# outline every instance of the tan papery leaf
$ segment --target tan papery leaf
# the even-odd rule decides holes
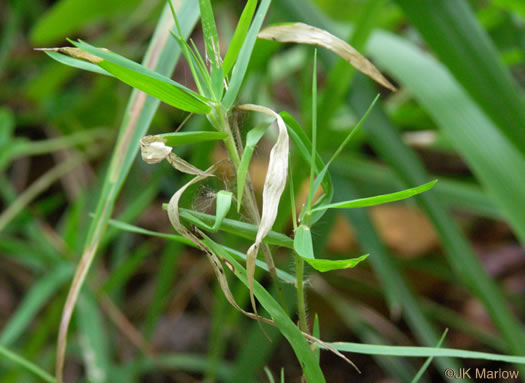
[[[271,40],[282,42],[290,42],[320,46],[330,50],[335,53],[348,62],[358,70],[367,75],[380,84],[393,91],[397,90],[380,72],[373,64],[349,44],[328,32],[324,30],[302,23],[291,23],[272,26],[263,29],[257,36],[262,39]]]
[[[277,215],[279,203],[287,181],[288,169],[289,143],[289,139],[285,123],[279,115],[269,108],[257,105],[247,104],[238,107],[238,109],[263,113],[276,118],[279,131],[278,139],[271,151],[263,191],[262,215],[257,234],[255,243],[249,248],[247,255],[246,268],[252,306],[256,312],[255,298],[253,292],[255,265],[257,254],[260,246],[263,240],[272,228]]]

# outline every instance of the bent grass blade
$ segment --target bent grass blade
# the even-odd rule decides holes
[[[57,346],[56,377],[58,383],[62,383],[62,378],[67,342],[67,334],[72,315],[81,289],[103,236],[115,202],[121,187],[128,173],[139,147],[139,139],[146,133],[160,101],[152,97],[147,97],[144,93],[134,90],[130,98],[120,133],[95,213],[95,217],[90,227],[82,256],[67,297],[60,325]],[[169,31],[173,26],[173,21],[169,14],[168,7],[165,7],[143,62],[145,66],[167,75],[171,73],[180,54],[175,45],[169,39]],[[198,18],[198,11],[190,0],[186,0],[181,6],[180,13],[185,15],[184,34],[189,35]]]
[[[258,35],[259,38],[269,40],[314,45],[320,46],[330,50],[344,59],[358,70],[367,75],[378,83],[392,91],[396,91],[396,89],[379,71],[372,63],[346,42],[326,31],[303,23],[291,23],[272,26],[263,29]]]

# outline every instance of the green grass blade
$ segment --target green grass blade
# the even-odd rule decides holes
[[[448,357],[470,359],[495,361],[519,364],[525,364],[525,357],[521,356],[515,356],[495,354],[489,353],[447,348],[421,347],[399,346],[371,345],[347,342],[337,342],[329,344],[340,351],[370,355],[390,355],[400,357]]]
[[[199,5],[201,16],[201,20],[204,36],[206,50],[206,54],[211,64],[211,69],[212,77],[215,70],[219,69],[221,65],[221,61],[219,45],[219,40],[212,7],[210,0],[199,0]]]
[[[218,231],[230,209],[232,201],[232,193],[227,191],[222,190],[218,192],[216,200],[216,214],[215,221],[213,225],[212,230],[214,232]]]
[[[377,321],[370,321],[369,310],[376,311],[368,307],[367,310],[363,310],[364,307],[357,302],[353,301],[346,296],[331,288],[320,280],[316,278],[312,282],[315,288],[332,308],[347,328],[360,339],[361,343],[372,344],[388,344],[392,341],[386,333],[384,326],[387,324],[382,321],[389,319],[384,318]],[[416,373],[412,366],[407,360],[393,357],[377,356],[373,358],[381,369],[391,378],[395,379],[400,382],[408,383]],[[381,316],[378,312],[374,314]]]
[[[63,54],[58,52],[50,51],[44,51],[47,55],[56,61],[69,66],[79,69],[109,76],[114,76],[104,69],[92,63]]]
[[[56,381],[54,377],[31,362],[12,352],[5,348],[4,346],[0,345],[0,357],[10,361],[18,365],[24,369],[30,372],[44,381],[50,383],[55,383]]]
[[[314,195],[320,186],[327,172],[330,165],[337,157],[341,153],[344,148],[354,136],[361,127],[366,120],[373,109],[379,98],[378,94],[358,123],[354,126],[350,132],[339,146],[337,150],[333,154],[329,160],[318,174],[312,187]],[[321,201],[319,199],[315,205],[320,205]],[[311,214],[313,211],[306,212],[304,209],[304,213]],[[317,221],[320,217],[321,219],[322,214],[317,217]],[[312,224],[316,222],[315,220],[311,220]],[[319,210],[322,212],[325,210]]]
[[[477,21],[467,2],[463,0],[454,1],[414,0],[396,0],[424,38],[427,43],[470,96],[494,122],[499,130],[505,134],[511,144],[525,155],[525,103],[513,79],[501,60],[498,52],[487,34]],[[400,51],[395,54],[400,55]]]
[[[317,190],[318,189],[314,189],[315,160],[317,155],[317,49],[314,50],[313,75],[312,73],[312,104],[311,111],[312,115],[311,120],[312,127],[311,132],[312,138],[311,159],[309,164],[310,168],[310,185],[305,206],[306,211],[310,212],[311,210],[314,195]],[[309,222],[309,216],[308,219]]]
[[[362,248],[370,254],[369,261],[382,284],[382,287],[391,311],[393,315],[402,315],[418,340],[423,344],[434,345],[438,342],[439,338],[433,324],[425,315],[409,284],[401,273],[398,265],[394,262],[393,258],[381,240],[370,219],[365,209],[343,210],[343,214],[349,219],[355,227]],[[335,190],[340,193],[356,195],[353,185],[339,177],[334,177]],[[448,359],[439,359],[435,361],[441,369],[452,368],[457,368],[458,364],[454,360]]]
[[[297,357],[300,362],[307,380],[311,382],[325,382],[322,372],[311,349],[298,328],[292,321],[284,310],[265,288],[256,281],[254,281],[254,293],[260,303],[270,315],[273,319],[284,337],[286,338],[294,350]],[[214,252],[232,263],[235,275],[248,287],[248,282],[245,269],[219,245],[207,237],[202,241]]]
[[[103,236],[119,192],[139,149],[139,141],[146,133],[160,102],[153,97],[147,97],[141,92],[133,91],[121,127],[120,133],[98,202],[94,218],[90,226],[80,265],[77,269],[66,303],[60,327],[57,354],[57,379],[60,383],[65,353],[68,327],[79,293]],[[180,51],[174,41],[169,38],[169,30],[174,25],[167,6],[162,15],[143,62],[147,66],[163,75],[170,75],[180,55]],[[185,36],[189,35],[198,19],[198,11],[192,0],[187,0],[181,6],[180,13],[184,22],[183,27]]]
[[[315,259],[312,241],[311,231],[310,228],[305,225],[300,225],[297,229],[295,233],[294,242],[294,249],[296,253],[306,260],[309,259]]]
[[[508,218],[521,241],[525,243],[525,227],[523,219],[525,215],[525,203],[522,191],[525,190],[525,179],[514,175],[525,174],[525,161],[521,155],[498,131],[455,82],[444,68],[428,56],[401,40],[385,34],[375,34],[369,47],[370,53],[407,86],[432,116],[444,133],[450,137],[480,180]],[[446,239],[446,243],[450,250],[449,261],[482,301],[514,352],[521,354],[525,352],[525,340],[521,330],[509,311],[504,299],[498,289],[479,263],[465,241],[459,237],[450,223],[452,218],[443,216],[444,212],[433,207],[430,215],[441,222],[438,228]],[[497,161],[486,153],[498,153]]]
[[[224,75],[228,76],[239,56],[239,53],[244,42],[251,22],[257,6],[257,0],[248,0],[244,8],[236,28],[231,42],[225,57],[223,64]]]
[[[242,203],[242,199],[247,178],[250,164],[256,146],[264,134],[269,125],[266,123],[262,123],[256,127],[251,130],[247,133],[246,144],[242,154],[241,161],[237,170],[237,211],[241,211],[240,210]]]
[[[411,382],[412,383],[417,383],[421,378],[429,366],[433,359],[433,356],[430,356],[424,363],[418,371]],[[436,348],[440,348],[448,332],[447,328],[442,335],[439,341],[436,346]]]
[[[46,303],[53,294],[71,277],[73,270],[69,264],[60,264],[35,283],[19,305],[15,313],[11,316],[9,321],[4,327],[0,336],[0,344],[7,346],[14,342],[22,335],[38,312]]]
[[[460,181],[440,176],[438,184],[433,188],[433,192],[447,207],[485,217],[493,219],[502,219],[501,212],[487,194],[476,184],[472,182]],[[332,165],[334,172],[349,177],[357,183],[369,185],[381,193],[404,186],[404,176],[399,175],[393,170],[383,165],[353,155],[342,157]],[[374,114],[370,118],[371,122],[365,125],[364,129],[374,148],[379,147],[375,144],[379,142],[369,128],[376,120]],[[386,147],[392,147],[403,144],[399,139],[394,144],[392,141],[382,144]],[[397,168],[398,166],[391,161],[388,155],[380,149],[375,149]],[[383,130],[384,120],[380,120],[379,130]],[[422,180],[436,178],[435,174],[428,177],[425,176]],[[409,147],[405,146],[406,150],[404,157],[408,157]],[[399,163],[406,163],[405,159],[397,158]],[[408,167],[414,169],[417,165],[411,166],[407,163]],[[364,94],[360,90],[359,99]],[[423,180],[409,182],[419,183]]]
[[[196,131],[190,132],[181,132],[161,134],[157,136],[165,138],[165,145],[173,147],[181,145],[196,144],[209,141],[216,141],[225,139],[228,135],[225,133],[220,132]]]
[[[105,329],[95,297],[90,291],[86,289],[81,294],[78,304],[78,314],[76,319],[81,339],[80,345],[86,362],[86,374],[90,382],[97,383],[103,383],[108,381],[111,367],[109,351],[109,339]]]
[[[220,53],[219,40],[215,23],[213,10],[210,0],[199,0],[199,5],[201,13],[201,18],[207,57],[210,62],[211,76],[211,90],[215,100],[219,101],[222,95],[224,88],[224,75],[222,67],[222,59]]]
[[[264,333],[260,332],[260,327],[256,323],[248,329],[247,334],[243,339],[242,348],[236,356],[232,379],[228,383],[244,383],[247,381],[252,381],[260,370],[271,357],[281,342],[281,334],[277,328],[266,328],[265,330],[271,342],[266,339]],[[289,310],[292,307],[288,306]],[[286,302],[293,304],[292,302]]]
[[[314,316],[314,322],[312,331],[312,335],[317,338],[321,340],[320,329],[319,318],[317,314],[317,312]],[[314,347],[314,353],[319,364],[320,362],[320,348],[317,346]]]
[[[208,104],[208,100],[187,88],[165,76],[114,53],[105,51],[92,46],[84,42],[75,42],[74,44],[80,49],[102,59],[102,61],[95,63],[99,66],[112,74],[121,81],[150,95],[151,95],[172,106],[189,112],[203,114],[210,112],[211,108]]]
[[[160,233],[148,230],[129,224],[116,220],[110,220],[109,223],[113,226],[122,230],[139,234],[147,235],[170,240],[193,247],[198,248],[198,246],[189,240],[179,235]],[[294,283],[295,279],[292,275],[277,268],[277,274],[282,281],[289,283]],[[293,243],[291,239],[281,234],[274,236],[278,238],[275,244],[286,244],[288,248],[293,248]],[[246,254],[242,252],[223,246],[231,255],[242,261],[246,261]],[[265,262],[257,260],[255,265],[268,272],[268,267]],[[257,229],[253,224],[249,231],[252,234],[247,238],[252,240],[255,238]],[[204,218],[213,222],[214,218],[213,216],[208,216]],[[282,237],[288,238],[287,242],[282,240]],[[234,223],[233,228],[237,227]],[[267,238],[273,233],[271,231],[270,234]]]
[[[202,59],[198,50],[194,45],[193,51],[192,49],[183,36],[179,21],[175,10],[171,1],[167,2],[170,7],[171,12],[177,28],[178,34],[171,32],[172,37],[177,41],[188,64],[192,73],[193,79],[201,95],[208,97],[212,97],[211,84],[211,79],[207,68]],[[203,87],[205,83],[207,86]]]
[[[352,78],[356,72],[352,66],[342,59],[339,59],[335,65],[329,70],[329,75],[320,98],[319,119],[325,122],[330,120],[340,106],[352,83]],[[366,43],[384,7],[388,0],[371,0],[366,2],[359,16],[356,25],[347,42],[358,51],[363,51]]]
[[[282,112],[281,115],[287,126],[289,135],[293,142],[298,152],[306,163],[311,163],[312,144],[308,137],[295,119],[291,115],[286,112]],[[329,173],[325,171],[324,174],[320,175],[321,169],[325,169],[325,164],[319,154],[317,152],[315,164],[314,163],[315,168],[316,182],[318,179],[323,190],[323,195],[315,202],[319,204],[331,203],[334,191],[331,179]],[[322,216],[324,212],[313,212],[310,220],[311,224],[317,222]]]
[[[525,243],[525,197],[522,191],[525,190],[525,178],[514,176],[518,174],[525,174],[525,159],[498,130],[477,107],[442,66],[430,57],[408,43],[389,34],[375,34],[370,45],[370,52],[375,57],[410,89],[435,120],[443,132],[457,147],[458,151],[462,153],[476,175],[505,213],[518,237]],[[497,161],[486,153],[498,153]],[[429,74],[432,78],[427,82]]]
[[[156,276],[155,285],[155,291],[144,322],[144,335],[146,339],[151,340],[157,327],[159,319],[164,310],[169,303],[169,294],[172,290],[172,286],[175,278],[182,252],[182,248],[180,244],[176,242],[170,242],[165,247],[159,265],[159,270]]]
[[[137,376],[141,376],[149,372],[156,373],[165,369],[168,370],[178,370],[200,374],[205,372],[209,365],[210,361],[206,356],[196,354],[180,353],[168,354],[161,355],[151,358],[147,358],[131,361],[128,367],[132,374]],[[223,360],[217,371],[217,377],[222,381],[228,382],[231,381],[232,370],[230,364]]]
[[[258,228],[258,226],[235,220],[225,218],[222,223],[220,230],[228,233],[237,235],[239,237],[251,240],[255,240]],[[204,224],[202,228],[206,230],[210,228],[215,221],[215,217],[207,214],[180,208],[180,217],[197,226]],[[270,231],[264,240],[265,243],[276,245],[293,249],[293,240],[287,236],[278,232]]]
[[[271,383],[275,383],[275,380],[271,371],[268,367],[265,366],[264,369],[263,369],[268,379],[268,382]]]
[[[377,196],[352,200],[348,201],[334,203],[318,207],[313,210],[317,210],[333,208],[341,209],[342,208],[356,208],[380,205],[409,198],[416,195],[420,194],[433,188],[437,181],[435,180],[425,184],[398,192]]]
[[[122,263],[121,262],[118,266],[105,281],[102,288],[106,291],[110,293],[120,287],[125,286],[128,280],[135,274],[146,258],[150,254],[152,250],[150,246],[144,245],[133,251]]]
[[[262,0],[255,15],[253,22],[247,34],[239,53],[238,58],[233,68],[230,84],[222,102],[225,109],[229,111],[236,99],[245,75],[257,37],[271,2],[271,0]]]

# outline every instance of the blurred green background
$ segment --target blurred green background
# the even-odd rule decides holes
[[[451,347],[525,356],[523,320],[525,313],[525,132],[525,5],[521,0],[328,0],[309,1],[273,0],[266,23],[301,21],[333,32],[367,55],[400,90],[393,94],[379,88],[325,50],[319,50],[319,144],[322,155],[331,155],[379,91],[383,96],[363,128],[336,163],[332,175],[338,200],[392,192],[437,178],[440,182],[432,191],[407,202],[326,215],[313,233],[316,250],[325,258],[346,258],[370,252],[369,260],[355,269],[324,274],[309,273],[308,293],[310,320],[318,313],[323,339],[378,344],[434,346],[445,328],[450,328],[445,343]],[[141,62],[165,3],[152,0],[59,0],[5,0],[0,6],[0,344],[48,371],[53,371],[58,324],[74,269],[84,248],[92,213],[96,208],[131,90],[117,80],[64,66],[32,48],[68,45],[66,38],[79,38]],[[268,342],[255,324],[231,308],[222,295],[207,261],[199,252],[167,240],[125,232],[108,226],[78,305],[70,333],[65,375],[67,382],[268,382],[268,372],[277,380],[283,367],[287,382],[300,381],[301,371],[292,351],[276,330],[270,332],[273,342]],[[292,113],[309,132],[313,47],[258,41],[239,99]],[[137,156],[116,200],[112,216],[155,232],[173,233],[162,205],[184,181],[168,165],[148,166]],[[322,353],[321,362],[327,381],[410,382],[424,359],[348,355],[362,369],[362,376],[332,354]],[[245,2],[241,1],[212,1],[224,54]],[[444,381],[443,369],[460,366],[512,370],[517,366],[477,360],[458,361],[439,358],[420,381]],[[161,103],[148,130],[153,134],[174,131],[187,115]],[[201,168],[225,156],[221,146],[207,144],[182,148],[179,154]],[[0,358],[0,383],[40,381],[20,366]],[[251,169],[256,191],[261,192],[271,140],[265,140],[257,151]],[[189,205],[208,212],[215,184],[199,190]],[[176,80],[194,89],[190,68],[181,60],[173,75]],[[289,210],[279,214],[275,229],[292,234]],[[291,254],[276,249],[276,262],[282,269],[292,272]],[[294,160],[294,183],[301,185],[308,174],[304,165]],[[194,116],[183,129],[208,129],[206,119]],[[223,233],[221,241],[244,252],[247,244]],[[247,289],[231,281],[238,301],[247,302]],[[191,35],[199,48],[204,49],[199,23]],[[242,134],[250,128],[248,116],[240,116]],[[225,173],[222,180],[233,190],[235,180]]]

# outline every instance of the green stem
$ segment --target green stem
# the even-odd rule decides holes
[[[299,328],[304,332],[309,333],[306,318],[306,309],[304,289],[304,260],[296,253],[295,255],[296,267],[297,301],[297,308],[299,320]],[[289,184],[292,213],[292,220],[294,232],[297,230],[297,218],[295,206],[295,190],[293,180],[292,168],[290,165],[289,170],[288,180]],[[291,161],[288,162],[291,164]]]
[[[295,256],[296,262],[296,272],[297,294],[297,306],[299,321],[299,326],[300,330],[304,332],[309,333],[309,331],[306,319],[306,310],[304,288],[304,262],[303,258],[296,254]]]

